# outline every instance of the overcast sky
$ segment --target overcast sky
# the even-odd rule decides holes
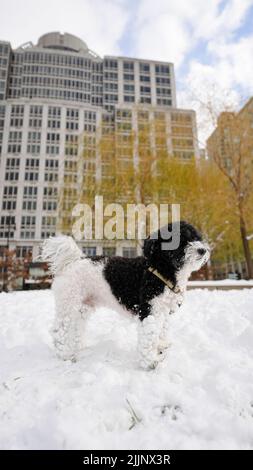
[[[39,36],[50,31],[69,32],[82,38],[90,48],[100,55],[123,55],[175,62],[179,103],[185,107],[192,105],[192,90],[207,90],[207,83],[216,83],[219,89],[233,90],[235,99],[240,95],[246,98],[253,93],[253,0],[49,0],[0,0],[0,39],[9,40],[14,48],[28,41],[36,43]]]

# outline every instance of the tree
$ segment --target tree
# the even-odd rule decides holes
[[[94,208],[95,195],[102,195],[104,199],[104,205],[111,203],[120,203],[125,210],[127,204],[146,204],[154,203],[181,204],[181,219],[185,219],[197,226],[211,245],[213,250],[212,255],[213,259],[226,261],[240,253],[236,214],[232,202],[234,197],[232,188],[228,180],[213,161],[203,159],[197,160],[192,153],[189,159],[177,158],[173,152],[168,150],[168,142],[173,140],[173,132],[169,135],[162,115],[158,114],[153,121],[147,120],[145,113],[140,111],[138,115],[138,128],[132,129],[126,112],[123,121],[112,127],[109,118],[102,123],[101,127],[97,133],[85,132],[83,136],[83,152],[78,158],[76,163],[78,170],[73,167],[73,174],[66,173],[62,190],[63,196],[59,205],[59,221],[63,221],[61,231],[71,234],[71,226],[74,220],[71,216],[71,212],[74,206],[79,203],[85,203]],[[177,140],[182,146],[184,140],[192,138],[190,125],[181,122],[174,125]],[[77,170],[78,175],[78,182],[73,178]],[[187,134],[182,136],[181,126]],[[147,230],[149,230],[149,220],[147,220]]]
[[[208,153],[229,183],[232,190],[230,203],[235,210],[239,224],[240,231],[243,248],[247,269],[248,277],[253,279],[253,270],[252,257],[249,242],[247,235],[247,227],[252,230],[253,226],[252,221],[252,213],[250,207],[250,201],[252,201],[253,183],[253,104],[252,98],[239,113],[222,113],[218,121],[218,126],[212,135],[208,140]]]
[[[2,284],[3,288],[6,292],[15,290],[18,288],[22,287],[23,282],[28,276],[28,266],[32,259],[32,253],[27,253],[25,257],[21,259],[17,257],[16,249],[11,249],[7,247],[2,250],[0,258],[0,271],[2,274]]]

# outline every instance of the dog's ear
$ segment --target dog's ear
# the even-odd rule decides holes
[[[144,242],[143,252],[145,257],[148,259],[150,259],[157,255],[159,253],[160,247],[160,240],[156,239],[151,239],[149,236]]]

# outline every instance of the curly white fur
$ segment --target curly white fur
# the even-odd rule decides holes
[[[82,252],[72,238],[68,236],[61,235],[57,237],[50,237],[49,239],[45,240],[42,246],[41,258],[49,264],[50,270],[52,274],[56,276],[62,272],[69,265],[82,258]]]
[[[49,263],[54,279],[52,287],[55,295],[56,315],[53,329],[54,343],[58,354],[62,359],[76,361],[85,344],[85,322],[90,312],[100,306],[107,307],[125,314],[127,312],[119,303],[112,293],[110,286],[103,276],[103,263],[94,263],[88,258],[83,257],[82,252],[71,237],[61,236],[46,240],[43,245],[41,257]],[[177,279],[180,292],[176,293],[165,287],[164,292],[151,301],[151,314],[139,323],[138,340],[138,349],[140,365],[145,368],[154,368],[164,357],[164,352],[168,345],[169,316],[177,310],[183,299],[188,277],[192,271],[200,268],[203,263],[208,259],[209,253],[201,260],[197,254],[197,249],[204,246],[202,242],[193,242],[186,248],[184,267],[178,272]]]

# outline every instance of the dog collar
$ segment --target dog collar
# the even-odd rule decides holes
[[[181,289],[177,286],[174,287],[173,283],[169,280],[167,279],[160,273],[154,268],[150,267],[148,267],[148,270],[156,276],[161,280],[162,280],[167,287],[175,293],[180,293],[181,291]]]

